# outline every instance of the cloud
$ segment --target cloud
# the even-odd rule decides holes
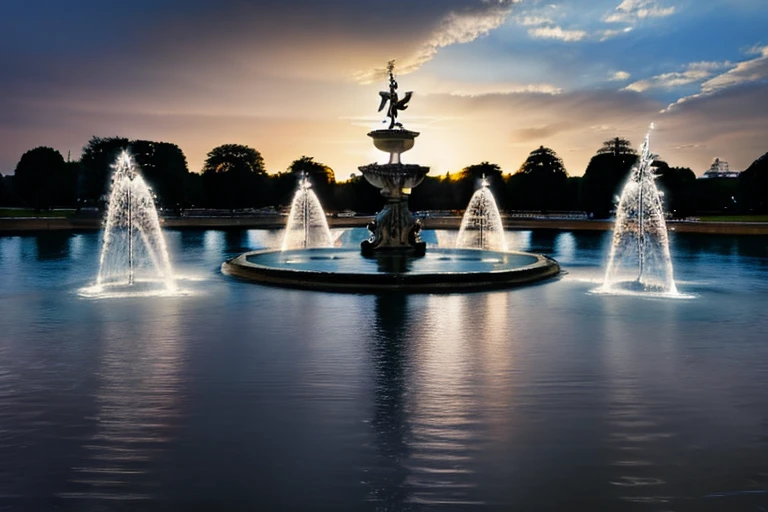
[[[448,94],[452,96],[470,96],[524,94],[551,95],[563,94],[563,89],[549,83],[538,83],[526,84],[514,82],[493,82],[477,83],[450,81],[439,79],[422,79],[413,84],[415,90],[428,91],[429,94]]]
[[[753,82],[768,78],[768,45],[761,49],[759,57],[751,60],[739,63],[732,69],[707,81],[702,84],[702,91],[707,93],[748,82]]]
[[[617,128],[616,128],[612,126],[603,124],[604,125],[593,125],[588,127],[589,130],[598,132],[602,132],[617,131]]]
[[[19,3],[23,12],[0,35],[0,65],[4,75],[0,83],[0,113],[31,103],[99,111],[143,110],[148,112],[277,116],[332,111],[330,95],[350,95],[349,88],[379,76],[388,59],[396,58],[398,75],[416,70],[445,46],[471,41],[502,25],[518,0],[442,0],[438,2],[413,2],[409,0],[388,0],[385,4],[345,0],[257,0],[221,0],[214,5],[203,0],[139,0],[135,10],[105,3],[102,9],[82,10],[66,19],[68,24],[54,24],[46,34],[37,31],[40,4],[55,4],[54,0],[42,0],[34,5]],[[85,45],[79,34],[93,35],[93,27],[102,27],[102,34]],[[34,44],[42,49],[32,52],[27,33],[36,33]],[[63,15],[68,9],[58,6],[54,12]],[[391,17],[401,11],[408,16]],[[303,99],[314,97],[316,105]],[[0,28],[9,23],[0,19]]]
[[[688,64],[685,70],[680,72],[673,72],[661,74],[650,78],[637,81],[627,86],[625,89],[636,92],[642,92],[652,89],[669,89],[703,81],[712,76],[714,72],[730,66],[731,62],[709,62],[703,61]]]
[[[570,130],[574,127],[574,123],[569,121],[565,121],[541,126],[515,129],[512,133],[513,138],[518,142],[543,141],[563,132]]]
[[[689,143],[685,144],[681,144],[673,146],[669,146],[671,147],[671,149],[677,150],[681,150],[698,149],[706,147],[706,144],[694,143]]]
[[[708,79],[701,84],[701,89],[698,93],[678,99],[677,101],[669,105],[665,111],[669,111],[679,105],[694,99],[711,95],[723,90],[751,83],[759,83],[768,80],[768,45],[750,52],[759,56],[753,59],[738,63],[733,67],[725,72]],[[732,66],[732,63],[723,63],[727,65]]]
[[[517,18],[517,22],[521,25],[525,26],[529,26],[550,25],[554,23],[552,19],[548,17],[544,16],[537,16],[521,16]]]
[[[600,41],[602,42],[617,36],[631,32],[634,29],[631,27],[626,27],[622,29],[608,29],[597,32],[600,37]]]
[[[564,9],[559,6],[550,4],[550,5],[534,7],[518,13],[513,19],[519,26],[527,27],[529,36],[540,39],[554,39],[569,42],[573,42],[585,40],[597,40],[602,42],[632,31],[632,26],[617,28],[613,25],[608,26],[612,28],[600,28],[600,21],[585,23],[585,19],[592,20],[590,15],[585,16],[583,10],[577,12],[570,6]],[[566,21],[570,28],[562,28]],[[574,26],[573,22],[577,23],[581,22],[579,26]]]
[[[549,26],[545,27],[541,27],[529,29],[528,33],[532,36],[538,38],[555,39],[567,42],[579,41],[588,36],[587,32],[583,30],[565,30],[558,26]]]
[[[744,50],[744,53],[748,55],[762,55],[765,50],[764,46],[757,44],[759,45],[754,45],[749,47]]]
[[[629,72],[623,71],[618,71],[611,75],[610,80],[613,81],[624,81],[628,80],[631,76]]]
[[[624,23],[633,24],[640,20],[651,18],[667,17],[675,13],[676,7],[664,7],[656,0],[623,0],[611,13],[606,15],[602,20],[608,23]]]
[[[589,35],[585,30],[564,29],[557,25],[555,21],[551,16],[542,14],[547,7],[549,11],[558,7],[551,4],[547,6],[521,13],[514,18],[517,24],[524,27],[528,27],[528,33],[531,37],[541,39],[554,39],[567,42],[580,41]]]
[[[400,62],[399,73],[404,74],[411,73],[433,58],[441,48],[456,44],[467,43],[487,34],[502,25],[510,14],[512,6],[520,0],[480,0],[469,8],[453,10],[449,12],[442,18],[437,27],[420,46],[414,54],[406,57]],[[357,72],[355,76],[362,83],[368,83],[381,79],[386,76],[386,70],[380,67]]]
[[[768,136],[768,102],[764,101],[768,94],[768,84],[753,82],[718,90],[709,94],[692,96],[657,118],[664,145],[669,148],[667,161],[691,167],[699,174],[708,168],[712,158],[717,157],[729,161],[732,169],[743,170],[755,159],[766,152],[766,140]]]

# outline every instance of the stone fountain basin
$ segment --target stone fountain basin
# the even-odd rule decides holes
[[[367,181],[372,185],[380,189],[390,190],[411,189],[419,185],[429,171],[428,167],[411,164],[370,164],[368,165],[359,167]]]
[[[341,292],[372,293],[383,291],[395,291],[445,293],[513,287],[532,283],[559,275],[560,267],[554,260],[538,254],[508,251],[493,251],[474,249],[429,249],[425,256],[415,257],[394,253],[378,254],[374,257],[363,257],[356,248],[323,248],[321,249],[271,250],[247,252],[221,264],[223,273],[257,283],[288,287]]]
[[[373,138],[374,146],[381,151],[388,153],[402,153],[411,149],[414,145],[414,140],[420,133],[401,129],[393,129],[391,130],[377,130],[369,132],[368,135]]]

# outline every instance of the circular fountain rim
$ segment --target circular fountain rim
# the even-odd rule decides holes
[[[329,249],[296,249],[285,251],[271,249],[246,252],[224,262],[221,267],[222,273],[256,283],[284,287],[323,291],[361,293],[374,293],[392,291],[415,293],[448,293],[510,288],[531,284],[559,275],[560,267],[556,261],[541,254],[516,251],[496,251],[477,249],[458,249],[461,251],[476,251],[485,255],[508,254],[536,258],[533,263],[513,267],[483,271],[391,272],[369,273],[337,272],[269,266],[248,261],[248,257],[282,252],[299,253],[325,253]],[[457,249],[433,248],[428,251],[431,255],[435,253],[455,254]],[[355,248],[333,250],[347,252],[363,258]]]

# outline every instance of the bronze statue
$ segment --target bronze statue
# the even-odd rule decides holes
[[[398,110],[405,110],[413,92],[406,92],[404,98],[400,100],[397,92],[398,85],[394,77],[394,60],[388,61],[387,69],[389,73],[389,92],[383,91],[379,92],[381,98],[381,102],[378,111],[382,111],[387,102],[389,101],[389,106],[387,115],[390,119],[389,130],[393,129],[394,127],[403,128],[402,124],[396,121]]]

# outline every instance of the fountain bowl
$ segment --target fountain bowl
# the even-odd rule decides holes
[[[414,147],[415,139],[420,133],[402,129],[382,129],[372,131],[367,134],[373,139],[374,145],[377,149],[387,153],[392,153],[399,154],[408,151]]]
[[[422,182],[429,170],[428,167],[412,164],[378,164],[374,163],[358,167],[367,181],[372,185],[382,190],[395,191],[414,188]]]
[[[425,256],[415,257],[400,253],[387,251],[368,257],[362,256],[356,248],[318,248],[320,249],[268,250],[247,252],[224,262],[221,269],[224,274],[261,284],[336,292],[375,293],[386,291],[399,291],[415,293],[449,293],[514,287],[529,284],[559,275],[560,267],[554,260],[542,255],[524,252],[434,248],[429,250]]]

